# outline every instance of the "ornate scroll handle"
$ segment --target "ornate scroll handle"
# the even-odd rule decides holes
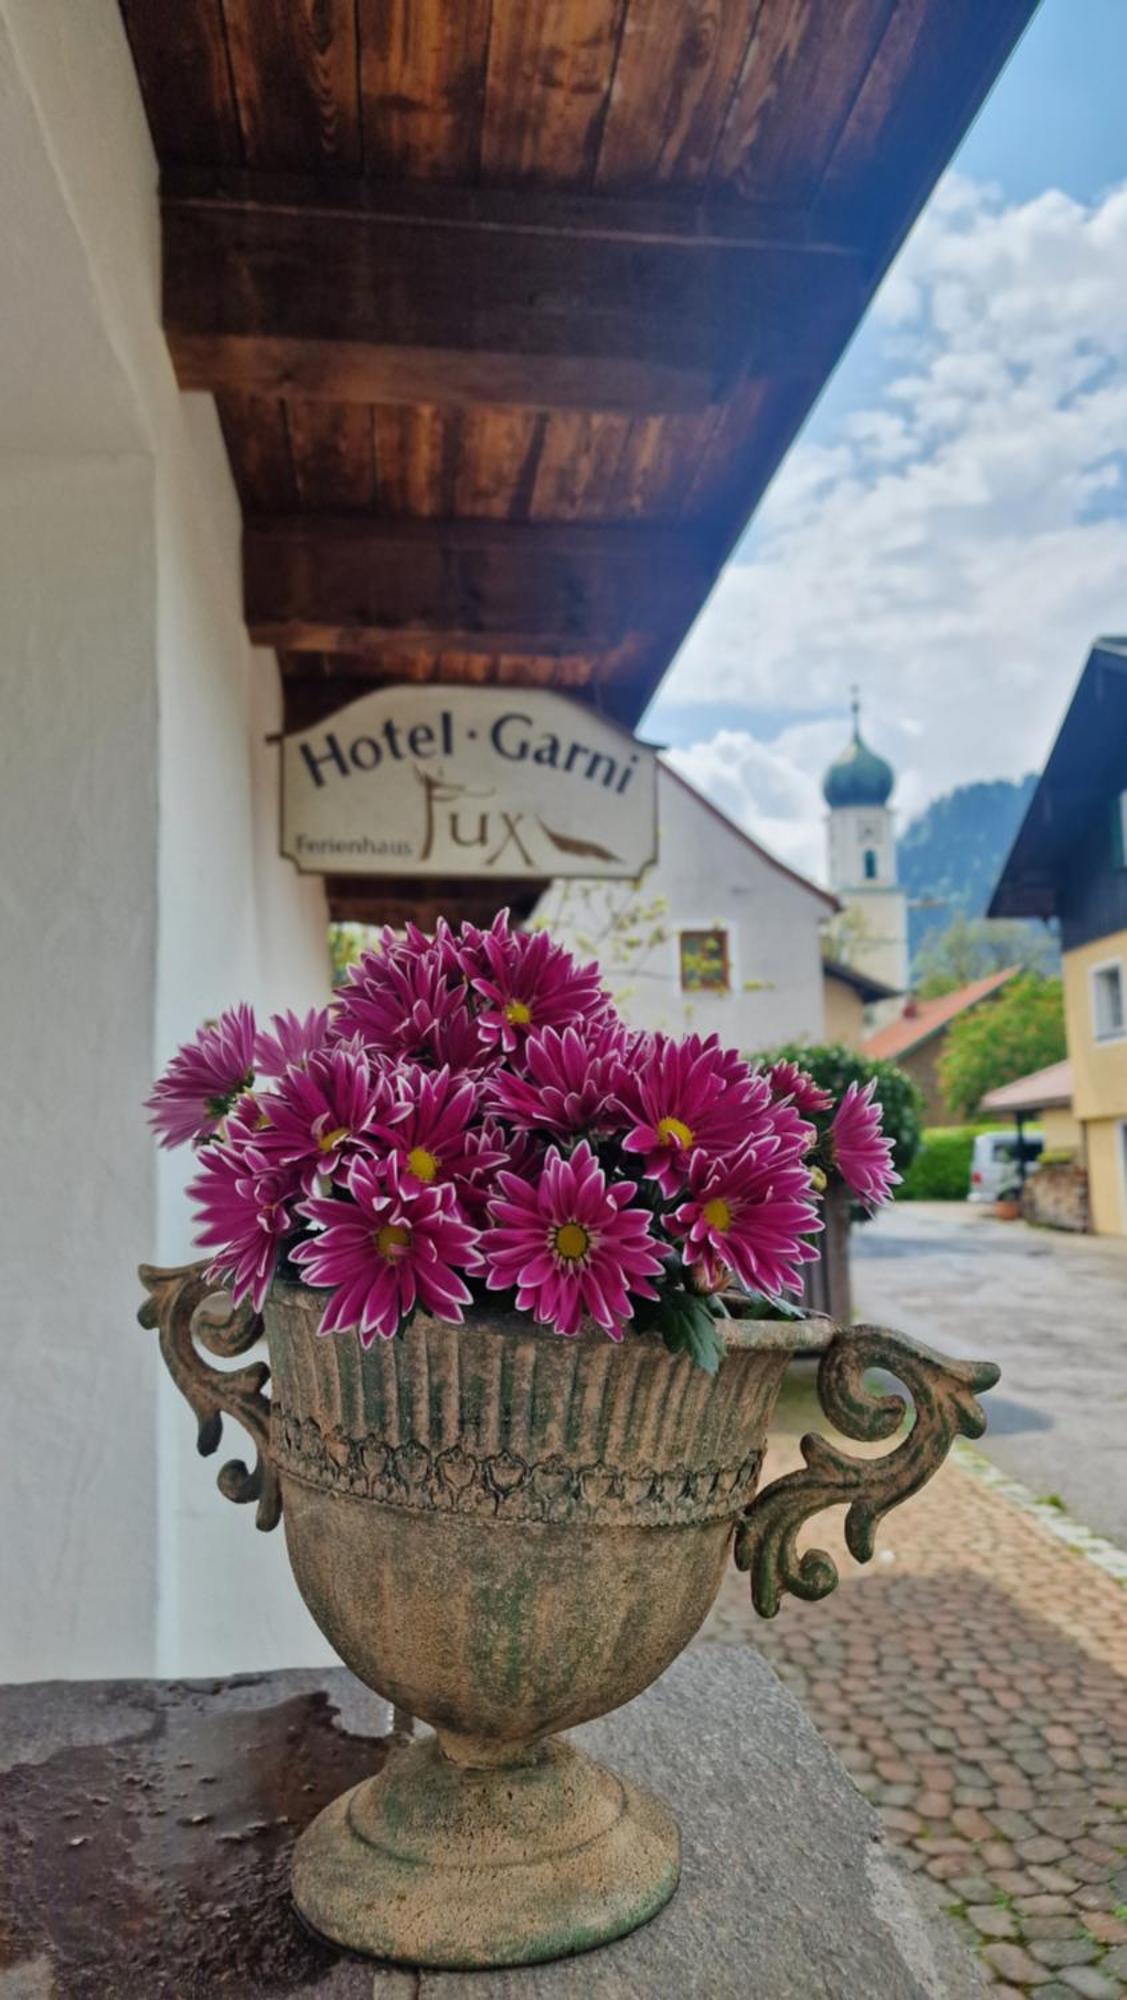
[[[256,1525],[264,1531],[276,1527],[282,1507],[278,1477],[268,1454],[270,1402],[262,1392],[269,1377],[269,1367],[261,1360],[233,1370],[214,1369],[202,1358],[199,1347],[226,1361],[246,1353],[260,1336],[263,1322],[246,1304],[238,1307],[206,1277],[206,1262],[177,1268],[140,1267],[139,1278],[150,1296],[137,1314],[142,1327],[159,1329],[160,1351],[176,1386],[194,1410],[198,1423],[198,1450],[203,1457],[213,1454],[221,1442],[224,1414],[242,1424],[257,1448],[253,1470],[236,1458],[223,1464],[216,1482],[224,1496],[237,1503],[257,1502]]]
[[[893,1374],[909,1390],[914,1407],[912,1427],[899,1446],[882,1458],[852,1458],[819,1434],[808,1434],[800,1441],[806,1467],[774,1481],[751,1502],[737,1528],[734,1553],[738,1569],[750,1571],[753,1603],[762,1617],[774,1617],[784,1591],[810,1601],[827,1596],[839,1582],[836,1566],[828,1553],[814,1548],[799,1555],[796,1537],[807,1519],[829,1505],[850,1502],[844,1525],[847,1547],[858,1562],[871,1560],[877,1523],[885,1513],[920,1489],[943,1462],[956,1436],[980,1437],[987,1424],[975,1396],[996,1384],[1000,1370],[992,1363],[949,1361],[898,1333],[870,1325],[839,1330],[822,1356],[818,1376],[819,1399],[826,1416],[845,1436],[869,1443],[886,1439],[899,1429],[908,1408],[903,1396],[874,1394],[864,1386],[865,1370],[879,1367]]]

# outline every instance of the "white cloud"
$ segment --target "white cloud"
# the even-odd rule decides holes
[[[750,558],[729,565],[674,665],[663,700],[844,714],[849,683],[861,683],[871,736],[898,768],[897,805],[906,814],[955,783],[1039,767],[1093,636],[1127,628],[1127,185],[1088,206],[1056,192],[1007,208],[995,192],[949,175],[875,301],[867,342],[879,342],[886,384],[818,440],[796,446],[763,505]],[[800,724],[766,746],[731,728],[678,754],[679,767],[780,852],[809,869],[822,847],[816,782],[845,725]]]

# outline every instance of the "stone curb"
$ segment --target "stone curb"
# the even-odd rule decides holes
[[[963,1440],[958,1438],[953,1445],[949,1456],[967,1474],[998,1493],[1021,1511],[1035,1518],[1050,1536],[1093,1564],[1122,1586],[1127,1587],[1127,1552],[1090,1530],[1061,1507],[1037,1499],[1028,1487],[999,1470],[994,1464]]]

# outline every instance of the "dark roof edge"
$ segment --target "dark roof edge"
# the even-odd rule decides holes
[[[1039,918],[1047,920],[1056,914],[1055,886],[1051,882],[1007,881],[1010,870],[1027,836],[1032,839],[1036,831],[1034,821],[1039,812],[1057,748],[1088,676],[1098,661],[1114,671],[1127,675],[1127,636],[1107,635],[1093,641],[1046,756],[1039,778],[996,881],[985,913],[988,918]]]
[[[889,985],[843,962],[828,956],[823,956],[822,964],[823,974],[831,976],[852,987],[866,1002],[898,997],[901,989]]]

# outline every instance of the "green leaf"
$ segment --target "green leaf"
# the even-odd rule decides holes
[[[659,1327],[668,1350],[674,1353],[688,1353],[696,1364],[709,1374],[716,1374],[725,1352],[724,1343],[718,1331],[713,1313],[705,1299],[684,1292],[668,1293],[661,1301],[658,1318]]]

